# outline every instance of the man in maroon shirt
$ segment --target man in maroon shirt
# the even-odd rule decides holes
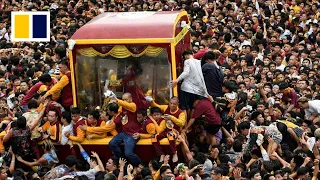
[[[136,104],[132,101],[132,97],[130,93],[124,93],[122,97],[122,100],[117,99],[116,97],[112,97],[113,102],[114,101],[120,106],[119,111],[119,115],[114,119],[114,123],[118,125],[121,125],[122,129],[122,131],[115,136],[109,143],[110,148],[115,156],[118,158],[126,158],[134,167],[138,167],[141,161],[139,157],[134,153],[135,146],[137,142],[138,141],[134,139],[133,134],[141,132],[140,131],[140,124],[137,120],[137,108]],[[120,148],[120,143],[124,143],[124,156]]]
[[[38,92],[39,88],[43,85],[45,85],[49,87],[50,87],[52,83],[53,85],[53,80],[49,74],[45,74],[39,77],[39,82],[37,83],[33,86],[32,87],[27,93],[23,100],[22,99],[21,105],[24,111],[27,111],[28,109],[27,105],[28,101],[32,99],[35,93],[36,94]]]
[[[187,131],[192,125],[196,119],[201,117],[203,115],[205,116],[205,120],[209,123],[208,124],[205,128],[208,134],[208,136],[210,139],[211,140],[214,135],[218,132],[221,126],[221,119],[219,114],[215,109],[211,103],[207,98],[203,98],[205,99],[197,100],[196,100],[194,104],[194,109],[191,118],[188,123],[184,131]]]

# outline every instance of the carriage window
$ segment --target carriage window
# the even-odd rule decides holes
[[[108,89],[113,91],[120,99],[124,92],[137,92],[145,96],[149,95],[153,97],[158,104],[167,104],[172,90],[168,88],[167,85],[170,80],[170,64],[168,60],[167,52],[164,50],[159,56],[155,57],[144,56],[138,57],[130,57],[122,59],[115,58],[111,56],[103,57],[99,56],[93,57],[87,57],[77,54],[76,73],[76,82],[79,108],[84,109],[88,109],[92,106],[103,106],[104,102],[103,93]],[[136,87],[132,90],[133,85]]]

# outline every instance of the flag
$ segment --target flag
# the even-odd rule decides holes
[[[11,36],[11,40],[15,42],[30,41],[35,42],[49,42],[50,40],[50,12],[11,12],[11,29],[12,27]]]

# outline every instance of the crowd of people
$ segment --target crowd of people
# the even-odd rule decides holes
[[[320,66],[320,31],[318,22],[320,14],[320,2],[316,0],[177,0],[70,0],[2,0],[0,6],[0,90],[0,180],[13,179],[99,179],[111,180],[120,179],[167,180],[171,179],[256,180],[280,180],[284,179],[315,180],[319,178],[320,118]],[[169,104],[158,105],[150,95],[143,98],[147,108],[137,107],[135,95],[125,91],[121,98],[109,90],[104,96],[111,99],[106,109],[92,109],[86,114],[82,114],[81,110],[73,105],[69,65],[67,51],[67,40],[81,27],[99,14],[108,12],[165,11],[180,11],[187,10],[191,23],[192,49],[183,51],[184,68],[178,78],[170,83],[170,87],[179,86],[179,97],[171,97]],[[11,41],[11,11],[50,11],[51,40],[47,43]],[[87,152],[80,143],[85,140],[98,139],[113,136],[109,144],[113,156],[104,163],[96,152]],[[137,142],[141,139],[149,139],[156,156],[148,162],[142,162],[134,150]],[[72,153],[64,159],[59,158],[60,153],[55,148],[55,144],[70,146]],[[169,145],[161,145],[160,140],[168,138]],[[75,150],[79,150],[81,156],[77,156]],[[124,143],[124,151],[119,147]]]

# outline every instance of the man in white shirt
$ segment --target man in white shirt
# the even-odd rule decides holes
[[[180,76],[175,80],[172,81],[172,87],[175,87],[178,83],[179,82],[183,80],[182,84],[181,85],[181,92],[179,98],[180,109],[184,110],[188,110],[193,109],[193,104],[197,97],[198,96],[206,97],[207,98],[211,96],[208,94],[203,75],[202,71],[201,62],[201,61],[193,58],[193,54],[191,50],[186,50],[183,54],[184,60],[185,58],[184,65],[184,70]]]
[[[299,105],[305,112],[306,119],[309,120],[313,121],[313,123],[319,122],[320,121],[319,117],[320,111],[320,100],[309,100],[309,99],[305,97],[301,97],[300,99],[299,97],[298,103]]]
[[[66,145],[67,143],[71,146],[72,146],[72,142],[67,138],[65,134],[68,132],[73,136],[73,125],[72,121],[71,114],[70,112],[64,111],[62,114],[62,116],[61,121],[63,125],[62,130],[62,137],[60,142],[62,145]]]
[[[284,71],[285,66],[283,63],[282,65],[283,59],[281,55],[282,54],[277,54],[275,58],[276,68],[277,69],[283,71]]]

